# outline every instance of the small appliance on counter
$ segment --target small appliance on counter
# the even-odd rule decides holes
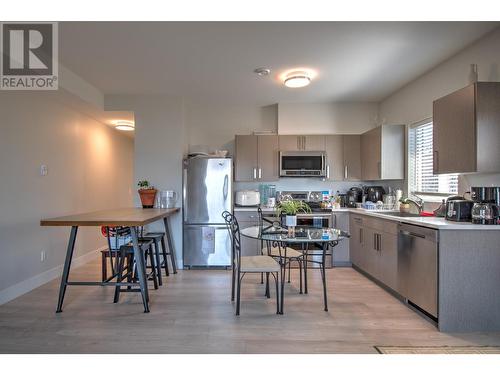
[[[276,198],[276,186],[271,184],[260,184],[259,187],[260,198],[260,202],[261,206],[268,206],[269,200],[269,198]]]
[[[494,225],[500,224],[500,215],[499,211],[500,199],[500,187],[471,187],[470,195],[474,202],[471,214],[473,224]]]
[[[445,219],[450,221],[463,222],[472,221],[471,212],[474,202],[469,200],[465,200],[462,196],[452,196],[447,199],[446,204],[446,210]]]
[[[347,191],[346,196],[346,206],[348,207],[355,208],[357,203],[362,203],[363,190],[359,187],[352,187]]]
[[[235,204],[238,206],[258,206],[261,202],[260,198],[260,194],[258,191],[250,190],[243,190],[241,191],[236,191],[235,196]]]
[[[384,187],[380,186],[367,186],[365,187],[364,188],[364,193],[366,196],[366,201],[370,201],[371,202],[376,203],[380,201],[383,201],[383,197],[385,193]]]

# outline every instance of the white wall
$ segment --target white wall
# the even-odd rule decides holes
[[[280,103],[278,106],[278,134],[360,134],[376,126],[378,114],[378,103],[333,103]]]
[[[500,28],[494,31],[404,87],[381,102],[379,117],[383,123],[394,124],[410,124],[432,116],[432,102],[436,99],[463,87],[467,85],[468,81],[470,64],[474,63],[478,65],[479,81],[500,81],[500,73],[499,69],[500,59]],[[493,185],[500,186],[500,174],[491,174],[489,175],[468,175],[461,178],[459,186],[462,192],[472,185],[482,186]]]
[[[39,221],[43,218],[108,208],[131,206],[130,188],[133,174],[133,140],[65,104],[66,93],[60,92],[0,92],[0,177],[0,251],[2,258],[0,265],[0,303],[24,288],[17,283],[30,279],[32,288],[48,279],[36,279],[37,275],[45,273],[54,277],[58,273],[50,271],[63,264],[70,228],[39,227]],[[105,241],[97,228],[81,228],[78,235],[75,258],[105,245]],[[48,175],[41,177],[39,171],[41,163],[48,165]],[[40,254],[43,249],[48,255],[45,262],[40,262]]]
[[[188,132],[188,137],[187,141],[188,145],[207,145],[212,149],[227,149],[232,153],[234,149],[234,135],[239,134],[250,134],[254,131],[270,130],[276,132],[277,130],[277,105],[261,106],[253,105],[233,104],[205,101],[191,101],[186,101],[185,110],[186,115],[185,119]]]
[[[175,190],[180,197],[182,186],[182,159],[185,151],[186,139],[186,129],[184,123],[184,116],[185,112],[183,100],[179,97],[160,95],[110,95],[105,97],[105,107],[109,110],[120,110],[134,111],[135,123],[134,168],[135,172],[134,181],[132,185],[135,205],[140,207],[140,200],[136,191],[136,182],[141,179],[147,179],[159,190]],[[178,214],[171,218],[174,243],[177,253],[178,264],[182,266],[182,215]],[[163,223],[156,223],[151,230],[163,230]],[[179,198],[177,206],[181,207],[181,202]]]

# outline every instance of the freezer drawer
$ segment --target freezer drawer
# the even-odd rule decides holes
[[[231,262],[231,242],[227,228],[221,225],[185,225],[183,229],[183,255],[184,265],[188,267],[205,266],[230,266]]]
[[[438,296],[437,292],[438,284],[438,231],[413,225],[399,224],[398,247],[398,292],[410,301],[435,317],[438,317]]]

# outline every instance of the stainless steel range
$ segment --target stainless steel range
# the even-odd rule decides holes
[[[297,226],[307,226],[323,228],[333,228],[333,215],[331,209],[322,209],[320,205],[323,199],[323,195],[321,191],[279,191],[276,193],[277,201],[290,200],[290,199],[303,201],[309,205],[311,209],[312,213],[301,213],[297,214]],[[321,260],[322,250],[318,245],[317,247],[308,249],[311,260]],[[333,265],[332,249],[330,248],[327,252],[326,268],[331,268]],[[312,267],[316,267],[314,262]],[[297,250],[301,250],[299,247]]]

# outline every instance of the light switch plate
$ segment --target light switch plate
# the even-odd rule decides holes
[[[47,165],[41,165],[40,168],[40,176],[46,176],[48,173],[48,169]]]

